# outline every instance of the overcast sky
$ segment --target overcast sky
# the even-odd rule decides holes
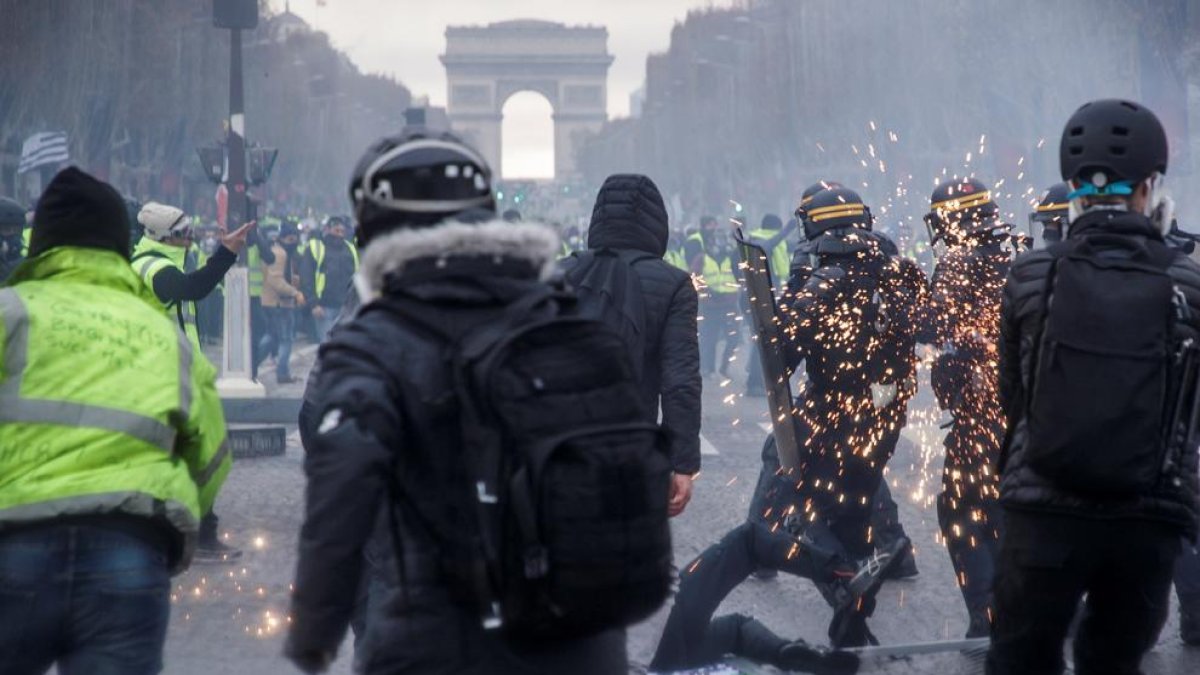
[[[630,94],[643,83],[646,58],[649,53],[666,50],[673,24],[684,19],[689,10],[736,4],[736,0],[290,0],[291,10],[318,29],[328,33],[336,47],[346,52],[363,71],[394,75],[418,96],[428,95],[432,105],[446,105],[446,83],[444,70],[438,58],[445,48],[444,32],[448,25],[478,25],[513,19],[540,19],[572,24],[603,25],[609,30],[609,51],[616,57],[609,75],[609,117],[628,115]],[[540,176],[553,162],[544,142],[548,131],[547,104],[531,96],[512,99],[506,111],[504,175],[511,176]],[[282,11],[286,0],[270,0],[274,8]]]

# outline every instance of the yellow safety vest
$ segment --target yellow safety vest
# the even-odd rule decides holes
[[[704,257],[702,275],[702,281],[709,291],[714,294],[725,295],[739,292],[740,288],[733,270],[733,262],[731,256],[719,261],[711,256],[704,249]],[[689,237],[689,240],[698,242],[703,250],[704,244],[702,234],[696,233]]]
[[[251,298],[261,298],[263,288],[264,278],[261,256],[257,246],[251,246],[247,248],[248,291]]]
[[[131,264],[148,288],[154,291],[154,278],[163,270],[173,267],[185,273],[194,271],[194,258],[189,260],[186,248],[168,245],[145,237],[136,246]],[[196,321],[196,304],[193,300],[178,302],[168,298],[159,298],[169,316],[174,316],[196,350],[200,352],[201,348]]]
[[[790,269],[790,258],[788,254],[786,241],[782,240],[771,250],[766,252],[768,256],[769,265],[774,281],[779,282],[786,279]],[[778,231],[762,229],[757,229],[748,233],[750,237],[764,242],[778,235]]]
[[[323,267],[323,263],[325,258],[326,246],[322,240],[318,238],[314,238],[308,242],[308,248],[315,262],[315,282],[316,298],[312,299],[312,302],[317,302],[323,295],[326,283],[326,274]],[[354,270],[357,271],[360,263],[359,254],[355,245],[348,241],[344,242],[349,249],[354,261]]]
[[[174,572],[185,568],[195,544],[200,516],[210,508],[231,466],[221,403],[215,390],[215,369],[162,314],[161,305],[120,254],[95,249],[58,247],[22,264],[0,291],[0,449],[0,530],[64,517],[120,513],[159,522],[173,530],[179,555],[169,561]]]
[[[685,271],[689,271],[683,250],[674,250],[668,249],[664,255],[664,260],[672,266]]]

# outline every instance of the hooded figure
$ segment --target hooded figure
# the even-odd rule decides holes
[[[663,261],[669,236],[668,215],[657,187],[647,176],[629,174],[609,176],[598,193],[588,233],[588,251],[575,254],[561,263],[568,281],[577,286],[588,283],[608,284],[605,291],[619,297],[614,304],[628,312],[640,305],[641,317],[630,317],[640,325],[640,356],[635,355],[635,367],[640,366],[642,395],[648,421],[656,421],[661,404],[662,426],[668,435],[671,460],[677,476],[691,476],[700,470],[699,440],[701,384],[697,338],[697,296],[689,274]],[[629,263],[602,271],[592,262],[605,252],[617,253],[615,259]],[[633,274],[620,274],[626,268]]]

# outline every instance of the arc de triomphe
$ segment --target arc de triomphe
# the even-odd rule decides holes
[[[575,145],[580,134],[598,130],[606,120],[607,72],[613,60],[607,49],[607,29],[602,27],[570,27],[549,21],[516,20],[475,27],[449,27],[446,31],[446,51],[440,58],[446,69],[448,84],[448,115],[453,128],[475,145],[498,175],[500,170],[502,110],[509,97],[521,91],[533,91],[543,95],[553,107],[555,163],[556,177],[560,179],[574,174]]]

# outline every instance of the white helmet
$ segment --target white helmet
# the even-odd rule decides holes
[[[154,202],[149,202],[140,209],[137,218],[138,222],[144,227],[146,236],[157,241],[163,241],[171,237],[185,236],[191,224],[185,219],[185,213],[179,208]]]

